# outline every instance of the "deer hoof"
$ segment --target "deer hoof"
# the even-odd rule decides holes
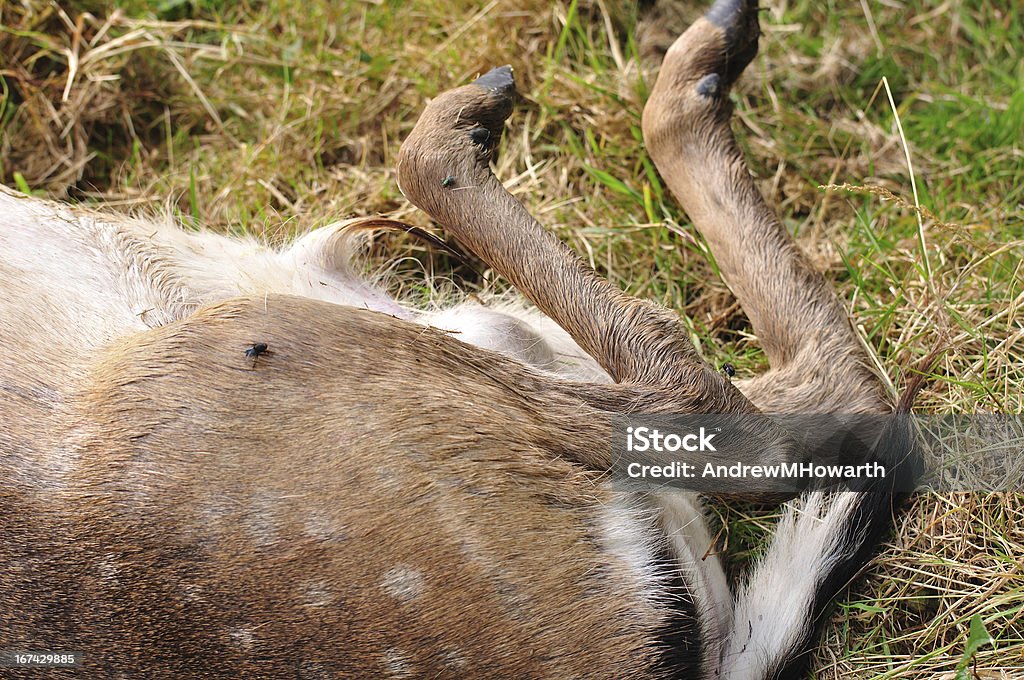
[[[705,20],[722,31],[724,43],[722,47],[722,57],[719,71],[726,87],[730,87],[756,55],[760,33],[758,18],[758,0],[717,0],[704,16]]]

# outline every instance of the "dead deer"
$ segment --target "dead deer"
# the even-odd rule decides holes
[[[514,96],[511,69],[499,68],[432,101],[401,149],[398,171],[402,192],[535,304],[538,311],[465,304],[433,315],[406,308],[360,277],[352,265],[351,230],[342,224],[312,232],[280,252],[228,237],[54,204],[4,189],[0,194],[0,533],[0,645],[6,650],[78,650],[83,668],[52,670],[63,677],[198,677],[799,678],[829,601],[868,561],[899,497],[891,478],[857,492],[809,492],[786,510],[767,554],[732,594],[708,532],[699,495],[675,491],[641,495],[620,492],[609,480],[612,416],[623,413],[891,412],[839,301],[784,230],[753,184],[730,129],[729,88],[757,52],[757,2],[720,0],[669,51],[643,115],[644,139],[661,174],[704,237],[757,332],[773,367],[762,378],[733,384],[698,356],[676,314],[613,288],[539,225],[488,169]],[[746,462],[792,461],[804,455],[795,435],[767,419],[737,452]],[[906,430],[893,426],[870,455],[904,477],[915,457]],[[31,677],[34,670],[6,667],[3,677]]]

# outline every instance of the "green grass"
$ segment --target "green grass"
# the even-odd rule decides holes
[[[513,64],[522,96],[502,145],[497,171],[529,209],[616,284],[687,314],[695,343],[712,363],[731,362],[743,378],[765,369],[766,361],[746,318],[719,277],[702,241],[665,189],[642,147],[638,118],[653,74],[651,55],[699,13],[704,3],[658,4],[653,11],[610,0],[464,2],[183,0],[113,4],[97,0],[57,4],[0,2],[0,180],[41,195],[147,210],[160,210],[168,199],[185,224],[254,234],[275,244],[311,227],[354,215],[388,213],[428,228],[431,222],[403,199],[394,182],[395,153],[428,98],[503,62]],[[1024,5],[1003,0],[955,0],[919,3],[792,0],[767,3],[761,54],[737,88],[735,128],[763,192],[849,307],[856,325],[896,388],[936,346],[946,350],[918,404],[923,412],[1021,412],[1024,364]],[[1024,504],[1020,495],[919,497],[886,554],[834,616],[816,677],[947,677],[969,653],[978,670],[1021,675],[1024,664]],[[490,290],[502,286],[405,237],[390,234],[377,237],[369,255],[372,267],[393,263],[395,290],[421,300],[437,295],[422,273],[450,274],[461,288]],[[728,506],[721,509],[727,543],[740,564],[760,550],[772,513]],[[976,617],[996,640],[969,651]],[[912,158],[922,217],[918,223],[903,144]],[[63,102],[69,74],[67,50],[78,53],[78,70]],[[895,114],[880,84],[883,76],[892,90]]]

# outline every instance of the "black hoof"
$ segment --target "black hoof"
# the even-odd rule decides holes
[[[478,103],[471,115],[476,125],[471,129],[469,134],[472,142],[484,152],[492,156],[500,139],[504,122],[511,113],[516,93],[512,67],[507,65],[493,69],[475,80],[472,84],[487,91],[486,98]]]
[[[731,86],[757,54],[760,31],[758,21],[758,0],[717,0],[704,16],[707,21],[722,30],[725,42],[724,49],[725,58],[721,74],[726,87]]]
[[[511,97],[515,90],[515,86],[512,66],[506,65],[494,69],[476,79],[473,84],[486,89],[504,94]]]

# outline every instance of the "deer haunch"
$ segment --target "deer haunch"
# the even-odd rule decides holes
[[[828,600],[866,563],[897,499],[891,480],[857,493],[811,493],[787,509],[769,552],[733,595],[712,545],[698,495],[690,493],[625,494],[608,482],[612,417],[624,413],[870,412],[887,409],[839,303],[755,190],[729,129],[728,89],[757,51],[756,2],[721,0],[670,49],[644,114],[644,135],[654,162],[707,240],[770,356],[772,371],[738,388],[701,360],[675,314],[612,288],[548,233],[502,187],[487,167],[512,104],[512,72],[504,67],[432,101],[403,147],[398,168],[402,191],[477,255],[517,286],[542,312],[467,304],[430,315],[405,307],[359,276],[351,264],[353,241],[345,224],[315,231],[279,253],[237,239],[61,206],[0,189],[0,555],[0,643],[8,650],[81,650],[89,677],[590,677],[765,678],[798,676]],[[766,420],[740,453],[752,462],[792,461],[804,454],[791,433]],[[914,459],[904,430],[893,428],[872,456],[887,463]],[[34,671],[3,668],[4,677],[28,677]]]

